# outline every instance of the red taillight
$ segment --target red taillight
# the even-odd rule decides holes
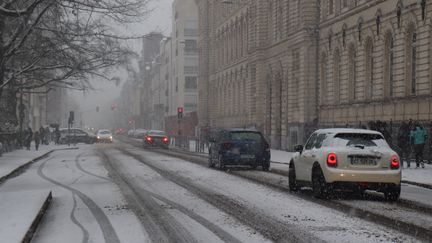
[[[151,142],[152,142],[152,138],[150,136],[146,136],[146,139],[145,137],[146,141]]]
[[[227,143],[223,143],[222,146],[223,149],[231,149],[231,145],[232,147],[231,143],[225,142]]]
[[[398,156],[394,155],[391,158],[391,169],[399,169],[399,167],[400,165]]]
[[[162,139],[164,143],[168,143],[169,141],[168,137],[165,137]]]
[[[330,167],[336,167],[337,165],[337,155],[334,153],[329,153],[327,157],[327,165]]]

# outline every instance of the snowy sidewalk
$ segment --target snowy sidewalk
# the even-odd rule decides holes
[[[31,239],[43,215],[52,199],[51,191],[47,190],[41,191],[27,191],[5,192],[1,191],[0,209],[0,213],[2,220],[0,220],[0,236],[3,242],[19,243],[20,242],[30,242]]]
[[[22,166],[24,166],[38,158],[45,156],[48,153],[55,149],[61,148],[63,147],[52,145],[42,146],[36,152],[33,145],[30,151],[24,149],[16,150],[11,152],[5,153],[0,158],[0,181],[2,181],[4,177],[6,177],[15,171]]]

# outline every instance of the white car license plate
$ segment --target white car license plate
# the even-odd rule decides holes
[[[254,159],[255,157],[255,155],[251,155],[244,154],[240,155],[240,158],[243,159]]]
[[[372,158],[362,157],[352,157],[351,160],[351,164],[354,165],[377,165],[377,164],[376,160]]]

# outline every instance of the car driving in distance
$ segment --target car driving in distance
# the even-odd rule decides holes
[[[386,200],[395,201],[399,199],[401,187],[401,176],[400,159],[396,152],[392,150],[385,140],[382,134],[375,131],[360,129],[351,129],[341,128],[339,129],[323,129],[315,131],[309,138],[304,146],[298,145],[294,148],[298,153],[293,157],[289,164],[289,186],[290,190],[294,191],[298,190],[301,186],[312,186],[314,197],[323,198],[328,198],[336,190],[345,190],[356,191],[363,194],[365,190],[373,190],[384,193]]]
[[[163,148],[168,149],[169,145],[169,138],[164,131],[154,130],[150,130],[148,131],[147,131],[143,139],[143,146],[144,148],[149,147],[159,147]]]
[[[96,133],[98,143],[112,143],[113,141],[113,136],[110,130],[102,129]]]
[[[209,167],[216,167],[222,170],[228,165],[248,165],[255,169],[260,165],[264,171],[268,171],[270,167],[270,149],[269,145],[262,134],[258,131],[251,129],[240,129],[230,129],[218,131],[210,140],[211,144],[209,151],[209,161],[208,163]]]

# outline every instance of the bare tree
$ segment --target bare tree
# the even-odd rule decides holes
[[[113,30],[113,25],[124,25],[144,19],[149,12],[148,5],[149,0],[0,0],[0,104],[5,90],[8,110],[0,110],[0,113],[15,113],[16,102],[15,93],[20,89],[32,89],[40,87],[57,87],[79,89],[83,90],[91,88],[90,77],[96,76],[110,80],[107,69],[127,62],[129,56],[134,54],[122,44],[123,39],[133,38],[120,36]]]

